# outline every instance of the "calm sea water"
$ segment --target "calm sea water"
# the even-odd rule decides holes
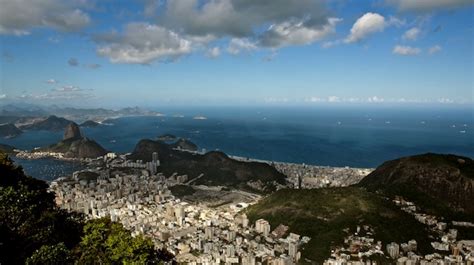
[[[448,153],[474,157],[474,112],[472,108],[444,108],[426,107],[422,108],[392,107],[363,107],[359,106],[337,107],[299,108],[295,107],[239,108],[220,107],[210,108],[174,108],[160,109],[167,116],[161,117],[130,117],[114,120],[113,125],[82,129],[85,135],[97,141],[107,149],[116,152],[131,152],[138,141],[144,138],[154,138],[162,134],[169,133],[189,139],[208,151],[217,149],[233,155],[269,160],[333,166],[374,167],[385,161],[403,156],[429,152]],[[22,149],[28,149],[54,143],[61,139],[63,133],[39,132],[27,132],[14,139],[2,140],[3,143],[10,144]],[[24,167],[31,175],[45,178],[37,170],[36,161],[30,161]],[[61,166],[61,175],[77,168],[67,163]],[[193,116],[206,116],[207,120],[195,120]],[[49,169],[47,162],[41,161],[37,163]],[[51,166],[58,163],[53,160]]]

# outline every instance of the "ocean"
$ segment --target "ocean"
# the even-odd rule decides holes
[[[388,160],[404,156],[430,152],[445,153],[474,157],[474,112],[472,107],[441,107],[427,106],[423,107],[391,106],[321,106],[319,107],[221,107],[168,108],[158,109],[166,116],[142,117],[126,117],[113,120],[110,125],[104,125],[94,128],[83,128],[83,134],[87,137],[94,139],[110,151],[123,153],[132,152],[135,145],[140,139],[146,138],[153,139],[160,135],[168,133],[179,137],[188,138],[206,151],[219,150],[232,155],[267,160],[329,166],[375,167]],[[63,162],[38,160],[40,161],[17,161],[23,164],[26,172],[35,177],[50,180],[78,169],[80,165]],[[63,132],[28,131],[16,138],[0,141],[21,149],[29,149],[54,143],[61,139]],[[202,116],[208,119],[193,119],[197,116]]]

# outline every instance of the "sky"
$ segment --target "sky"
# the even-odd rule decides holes
[[[0,0],[0,103],[30,103],[81,106],[229,105],[242,104],[275,105],[360,104],[441,104],[470,105],[474,103],[474,17],[474,0],[376,0],[372,1],[338,0],[126,0]]]

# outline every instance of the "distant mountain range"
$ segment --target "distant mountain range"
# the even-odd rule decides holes
[[[64,118],[55,116],[56,115],[52,115],[43,120],[39,120],[27,125],[20,126],[21,129],[26,130],[41,130],[56,131],[60,131],[65,129],[67,125],[71,123],[71,121]]]
[[[65,118],[66,119],[81,123],[88,120],[101,121],[112,117],[131,116],[154,115],[160,115],[160,113],[143,109],[138,107],[131,107],[114,110],[102,108],[83,108],[61,107],[53,105],[48,107],[28,104],[9,104],[7,105],[0,106],[0,123],[15,123],[21,120],[24,121],[30,119],[47,117],[52,115]]]

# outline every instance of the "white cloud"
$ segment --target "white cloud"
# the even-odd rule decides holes
[[[340,40],[335,40],[333,41],[327,41],[323,43],[322,43],[321,47],[326,48],[330,48],[338,45],[341,44],[342,41]]]
[[[129,23],[126,27],[122,35],[113,34],[95,39],[103,43],[96,49],[98,54],[108,58],[113,63],[121,63],[146,64],[156,60],[174,60],[184,55],[189,54],[192,50],[192,42],[175,32],[160,26],[146,23]]]
[[[442,49],[442,47],[438,45],[436,45],[431,47],[430,47],[428,51],[428,52],[430,55],[440,52]]]
[[[419,36],[421,32],[421,30],[417,27],[413,27],[405,32],[402,37],[405,40],[412,40],[412,41],[416,40]]]
[[[318,97],[313,96],[311,97],[305,98],[304,101],[307,102],[315,103],[318,102],[324,102],[325,100],[325,99]]]
[[[66,93],[52,92],[54,93],[32,94],[23,94],[17,97],[19,99],[23,102],[26,101],[31,101],[36,102],[40,100],[41,101],[54,101],[59,100],[57,101],[72,100],[82,100],[95,98],[94,94],[88,93],[77,92],[73,93]]]
[[[289,99],[284,97],[282,98],[270,97],[266,97],[268,98],[264,98],[264,102],[269,103],[286,103],[290,101]]]
[[[20,36],[30,34],[31,29],[38,27],[47,27],[56,29],[62,31],[76,31],[86,26],[90,23],[90,17],[84,12],[73,5],[73,1],[49,0],[0,0],[0,34],[11,34]]]
[[[221,54],[224,48],[216,48],[212,42],[227,43],[226,51],[234,55],[263,48],[274,50],[282,47],[294,45],[305,45],[320,41],[335,32],[337,23],[342,19],[330,17],[326,2],[322,0],[188,0],[169,0],[165,1],[155,0],[141,0],[144,5],[143,13],[147,17],[154,17],[155,21],[151,23],[129,23],[120,33],[116,31],[106,34],[96,35],[93,39],[98,43],[97,54],[109,58],[112,63],[125,63],[146,64],[156,61],[172,61],[184,55],[197,51],[202,52],[208,57],[215,58]]]
[[[474,3],[472,0],[387,0],[388,3],[396,7],[401,11],[409,11],[426,12],[430,12],[436,10],[447,9],[451,9],[458,8],[471,5]]]
[[[364,39],[370,35],[374,33],[383,31],[387,25],[385,18],[381,15],[376,13],[369,13],[371,12],[365,14],[356,21],[351,29],[350,35],[343,42],[350,43],[358,42]]]
[[[313,26],[306,24],[306,21],[302,20],[299,21],[291,20],[276,24],[272,24],[264,34],[260,38],[260,42],[263,46],[276,48],[293,45],[306,45],[323,39],[335,32],[335,29],[338,22],[343,20],[339,18],[329,18],[326,24]]]
[[[45,81],[46,83],[51,84],[56,84],[59,82],[57,80],[53,79],[49,79]]]
[[[7,97],[7,95],[5,94],[0,94],[0,99],[6,99]]]
[[[246,38],[232,38],[227,49],[227,52],[231,54],[236,55],[243,51],[250,51],[258,49],[257,45]]]
[[[392,53],[400,55],[409,56],[418,55],[421,51],[421,49],[414,47],[408,46],[396,45],[393,49]]]
[[[175,30],[181,30],[188,35],[206,35],[210,34],[215,36],[222,37],[248,38],[253,36],[256,28],[271,24],[277,24],[290,20],[288,19],[302,20],[309,17],[307,25],[322,25],[326,24],[328,11],[327,12],[325,2],[321,0],[217,0],[168,0],[160,23]]]
[[[337,102],[341,102],[341,99],[339,97],[335,96],[329,96],[328,98],[328,102],[334,103]]]
[[[85,91],[80,88],[76,86],[70,85],[66,85],[64,86],[63,86],[59,88],[53,89],[53,91],[60,92],[74,92]]]
[[[221,52],[219,47],[213,47],[209,49],[208,50],[206,54],[207,57],[212,58],[216,58],[220,56]]]
[[[455,102],[454,100],[447,98],[439,98],[438,101],[439,103],[446,104],[451,104]]]
[[[399,27],[403,27],[402,26],[406,25],[406,20],[397,18],[398,17],[390,16],[387,24],[391,26]]]
[[[369,97],[367,100],[367,102],[372,103],[380,103],[386,101],[384,100],[386,99],[375,96],[372,96],[374,97]]]

